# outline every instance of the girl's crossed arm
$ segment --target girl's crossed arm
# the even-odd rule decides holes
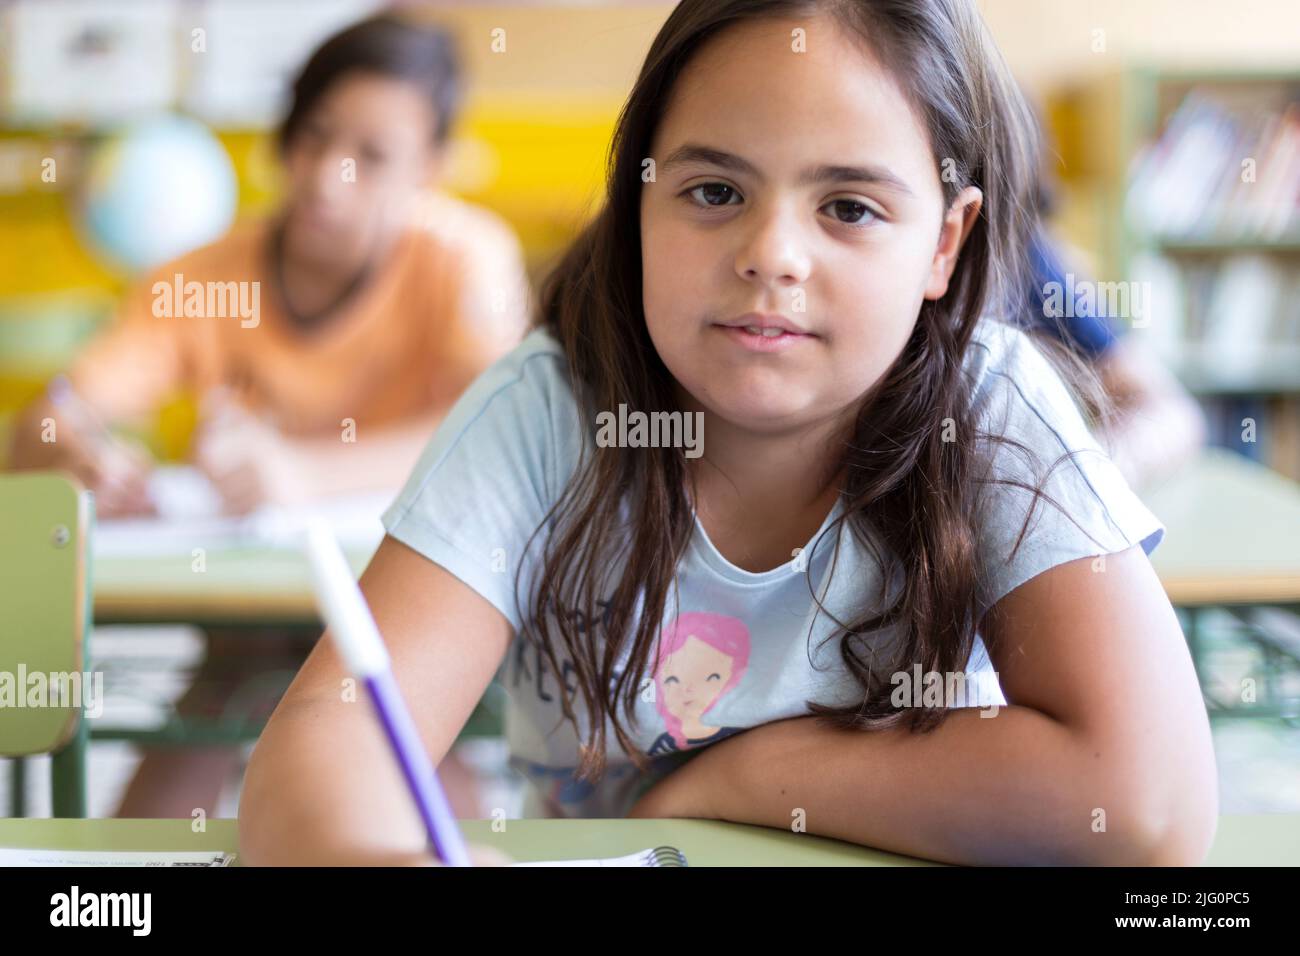
[[[634,816],[700,816],[784,828],[802,818],[808,832],[943,862],[974,864],[1191,865],[1200,864],[1213,838],[1218,812],[1216,771],[1208,723],[1194,670],[1176,618],[1141,548],[1057,566],[1011,592],[988,614],[982,631],[1009,705],[982,717],[980,708],[959,709],[930,734],[913,734],[904,729],[871,732],[828,729],[811,716],[764,725],[711,746],[644,796],[632,810]]]

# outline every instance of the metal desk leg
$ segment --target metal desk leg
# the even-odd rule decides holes
[[[11,771],[10,782],[10,801],[11,815],[16,818],[26,817],[26,758],[18,757],[10,760]]]

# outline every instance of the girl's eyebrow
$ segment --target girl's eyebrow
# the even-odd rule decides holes
[[[799,186],[846,182],[860,182],[878,185],[903,194],[912,195],[912,191],[902,179],[884,167],[872,165],[862,166],[824,164],[802,171],[798,180]],[[693,164],[710,165],[747,175],[760,181],[764,179],[763,174],[754,164],[740,156],[715,148],[687,142],[672,152],[661,166],[661,171],[666,172],[678,166]]]

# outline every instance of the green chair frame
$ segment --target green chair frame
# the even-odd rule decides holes
[[[92,497],[79,483],[64,474],[51,472],[0,474],[0,680],[9,679],[11,700],[0,700],[0,757],[12,760],[11,811],[14,816],[26,816],[25,788],[28,757],[49,754],[54,817],[82,817],[86,816],[88,733],[84,693],[75,701],[50,702],[48,679],[44,705],[28,706],[31,675],[90,674],[89,637],[92,625],[90,542],[94,522]]]

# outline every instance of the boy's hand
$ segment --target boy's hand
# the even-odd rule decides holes
[[[135,442],[121,439],[99,444],[94,453],[77,460],[74,456],[64,467],[71,471],[94,493],[96,514],[103,517],[115,517],[153,514],[157,511],[149,489],[150,479],[154,466],[153,458],[144,447]]]
[[[293,444],[268,423],[224,397],[213,397],[204,404],[202,422],[195,439],[193,458],[197,467],[207,475],[221,495],[226,511],[242,515],[266,504],[290,504],[310,497],[307,470],[297,456]]]
[[[149,481],[155,464],[148,451],[137,442],[109,434],[104,426],[97,422],[80,422],[47,404],[20,424],[20,439],[15,448],[14,464],[21,467],[48,468],[69,472],[95,495],[97,517],[114,517],[155,513],[155,507],[149,492]],[[52,441],[43,441],[44,430],[38,425],[48,417],[56,423]]]

